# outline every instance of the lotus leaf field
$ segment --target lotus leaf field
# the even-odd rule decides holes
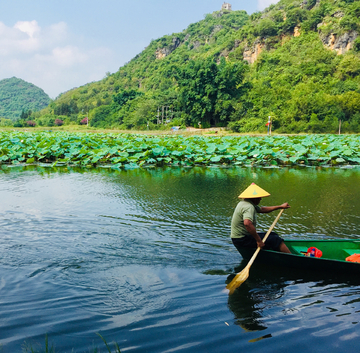
[[[317,165],[330,165],[335,166],[360,164],[360,135],[327,135],[263,136],[190,136],[176,135],[154,136],[138,134],[93,133],[47,132],[0,132],[0,165],[26,164],[71,165],[87,166],[108,166],[114,168],[133,168],[149,166],[179,165],[183,166],[238,165],[271,166]]]

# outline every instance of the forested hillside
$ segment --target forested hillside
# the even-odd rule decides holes
[[[50,103],[50,98],[43,90],[36,86],[23,80],[14,77],[7,79],[0,80],[0,118],[10,119],[14,121],[20,118],[25,118],[33,112],[43,109]]]
[[[111,127],[144,129],[175,125],[203,127],[216,126],[229,126],[233,131],[244,132],[265,131],[268,116],[272,116],[273,128],[279,132],[337,132],[341,120],[342,131],[360,132],[360,41],[358,37],[360,6],[360,0],[306,0],[302,1],[282,0],[264,11],[250,15],[243,11],[219,11],[206,15],[203,21],[192,24],[184,31],[152,41],[145,50],[113,74],[108,73],[104,79],[64,93],[46,109],[33,116],[38,125],[51,125],[57,119],[67,123],[77,124],[85,121],[88,115],[90,125],[97,127]]]

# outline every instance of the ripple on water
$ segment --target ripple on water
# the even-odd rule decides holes
[[[277,352],[285,348],[293,352],[318,351],[350,350],[357,344],[360,306],[358,284],[343,278],[311,274],[270,266],[252,266],[249,279],[230,298],[222,292],[226,281],[239,269],[240,256],[231,244],[229,237],[231,216],[240,190],[254,180],[272,193],[271,202],[275,204],[289,201],[293,207],[285,212],[276,226],[279,233],[296,238],[310,237],[325,238],[359,237],[360,217],[355,211],[360,205],[359,171],[345,170],[336,173],[326,172],[256,169],[251,168],[220,170],[172,170],[132,171],[42,172],[25,169],[19,174],[14,167],[8,174],[0,174],[0,223],[2,230],[0,241],[0,341],[5,351],[18,352],[25,340],[36,347],[42,344],[46,333],[60,352],[87,351],[93,346],[105,347],[95,332],[100,332],[108,342],[117,341],[123,351],[170,352],[223,352],[239,350]],[[275,217],[271,215],[259,215],[259,227],[267,230]]]

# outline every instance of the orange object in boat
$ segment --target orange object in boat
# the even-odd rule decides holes
[[[355,262],[360,263],[360,254],[356,254],[356,253],[346,258],[346,261]]]

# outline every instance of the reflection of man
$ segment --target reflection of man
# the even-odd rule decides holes
[[[254,266],[251,270],[252,275],[249,278],[237,291],[236,295],[229,295],[228,300],[228,307],[234,314],[234,323],[246,331],[259,331],[266,330],[275,323],[269,320],[269,311],[280,302],[284,302],[283,298],[288,291],[284,290],[290,283],[294,283],[290,280],[298,277],[293,275],[293,269],[288,271],[281,269],[282,276],[274,276],[274,271],[264,271],[263,267],[259,266]],[[234,271],[239,272],[246,265],[247,261],[243,261]],[[265,335],[254,340],[257,340],[272,336]],[[230,282],[234,274],[230,274],[227,280]]]
[[[239,197],[244,199],[238,203],[233,215],[231,225],[231,238],[234,245],[237,249],[244,247],[249,247],[254,248],[259,247],[262,249],[266,249],[289,253],[291,252],[285,244],[283,239],[278,236],[275,232],[271,232],[265,243],[262,240],[266,233],[258,233],[256,230],[256,213],[268,213],[280,209],[285,209],[290,208],[288,203],[276,206],[259,206],[261,199],[270,195],[269,193],[262,189],[253,182]]]
[[[252,332],[265,330],[268,328],[265,324],[265,320],[262,315],[263,304],[265,297],[267,301],[273,299],[269,297],[269,286],[266,286],[266,292],[260,283],[258,291],[253,291],[252,288],[247,286],[241,287],[241,292],[238,293],[238,295],[230,295],[228,301],[228,305],[230,309],[235,315],[235,324],[238,325],[248,332]]]

